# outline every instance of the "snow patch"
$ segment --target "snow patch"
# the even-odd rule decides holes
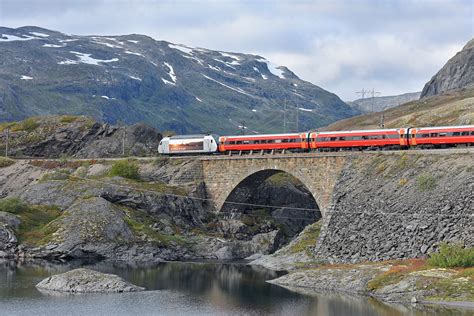
[[[163,78],[161,78],[164,83],[169,85],[173,85],[174,87],[175,83],[167,80]]]
[[[59,40],[59,42],[64,43],[77,41],[80,39],[67,39],[63,40]]]
[[[105,95],[101,96],[101,98],[103,98],[107,100],[114,100],[117,98],[111,98]]]
[[[61,48],[66,46],[66,44],[62,45],[49,44],[45,44],[43,45],[42,46],[42,47],[57,48]]]
[[[252,112],[257,112],[257,110],[256,109],[252,109]]]
[[[139,53],[129,51],[125,51],[126,55],[127,54],[135,55],[143,57],[143,55]]]
[[[21,80],[32,80],[33,78],[28,76],[22,75],[20,79]]]
[[[282,66],[278,66],[265,59],[261,58],[256,60],[259,62],[261,62],[266,64],[269,71],[274,75],[282,79],[286,79],[283,74],[284,74],[284,70],[280,69],[281,67]]]
[[[258,68],[254,66],[253,68],[254,70],[255,71],[259,73],[260,73],[260,72]]]
[[[142,79],[141,78],[129,75],[130,78],[138,81],[142,81]]]
[[[313,112],[313,109],[301,108],[299,108],[299,110],[309,112]]]
[[[126,41],[132,43],[136,44],[140,41],[134,40],[128,40]]]
[[[13,35],[4,34],[0,34],[0,42],[19,41],[26,41],[36,39],[40,39],[40,38],[32,36],[26,35],[21,35],[25,37],[20,37]]]
[[[263,74],[261,74],[262,78],[265,80],[269,79],[267,78],[269,77]]]
[[[221,69],[219,67],[210,65],[211,64],[208,64],[209,68],[215,71],[221,71]]]
[[[223,52],[220,52],[221,55],[227,57],[228,57],[237,61],[240,61],[241,60],[240,57],[239,57],[236,55],[231,54]]]
[[[114,58],[107,60],[96,59],[91,57],[92,54],[81,53],[79,52],[71,51],[69,52],[75,55],[79,58],[79,61],[68,60],[60,62],[57,64],[65,65],[81,63],[89,64],[94,65],[101,65],[98,63],[106,63],[115,62],[119,60],[118,58]]]
[[[298,87],[298,84],[294,83],[292,84],[294,87]]]
[[[168,67],[169,69],[168,75],[169,75],[171,79],[174,84],[177,82],[177,78],[176,76],[173,68],[169,63],[165,62],[164,61],[164,65]]]
[[[29,32],[30,34],[40,37],[49,37],[49,35],[44,33],[34,32]]]
[[[202,103],[203,102],[200,98],[196,97],[195,97],[197,101],[201,102]]]
[[[250,97],[255,97],[250,94],[249,94],[243,90],[239,88],[235,88],[223,83],[218,81],[203,74],[202,74],[205,78],[221,85],[232,90]]]
[[[108,43],[98,41],[94,41],[94,43],[106,46],[110,48],[117,48],[121,49],[123,47],[116,45],[115,45]]]
[[[192,55],[193,55],[193,49],[184,45],[180,45],[168,44],[169,47],[175,49],[179,50],[187,54]]]
[[[204,65],[203,61],[201,59],[194,57],[184,55],[180,55],[183,57],[188,59],[195,60],[198,64],[203,65]]]

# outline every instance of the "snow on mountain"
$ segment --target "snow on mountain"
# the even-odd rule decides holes
[[[299,78],[288,68],[276,65],[261,56],[232,52],[216,51],[156,40],[144,35],[102,36],[75,36],[36,27],[8,28],[0,27],[0,62],[2,66],[0,73],[0,104],[0,121],[17,120],[32,115],[63,113],[91,115],[96,119],[114,123],[119,120],[129,123],[144,121],[153,126],[180,133],[213,131],[219,133],[235,133],[239,121],[245,121],[250,131],[269,132],[280,132],[284,113],[284,103],[301,109],[299,125],[301,129],[312,129],[359,113],[349,107],[335,95]]]

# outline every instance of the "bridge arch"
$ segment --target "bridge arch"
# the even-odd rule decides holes
[[[241,182],[253,175],[256,177],[253,181],[258,181],[258,177],[263,177],[280,172],[288,173],[300,181],[308,190],[312,195],[318,206],[323,217],[330,205],[333,191],[336,183],[345,161],[345,157],[335,156],[323,156],[311,157],[300,155],[296,156],[278,157],[265,156],[205,158],[201,159],[202,167],[202,173],[207,195],[213,202],[216,212],[220,212],[225,202],[234,189],[238,187]]]

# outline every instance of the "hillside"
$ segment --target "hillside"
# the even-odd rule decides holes
[[[377,113],[372,113],[358,116],[331,124],[322,130],[348,130],[378,128],[380,123],[380,118],[383,113],[386,128],[410,126],[436,126],[451,125],[474,124],[474,89],[462,89],[448,92],[442,95],[429,97],[407,103],[400,106]]]
[[[474,86],[474,39],[471,39],[464,47],[464,48],[449,60],[425,85],[421,94],[421,98],[440,94],[450,90]]]
[[[20,120],[30,116],[39,116],[55,114],[88,115],[99,121],[114,123],[120,120],[126,123],[144,122],[161,130],[172,130],[178,133],[208,132],[225,133],[236,133],[243,120],[249,132],[282,132],[285,99],[289,109],[297,106],[302,109],[299,114],[299,125],[301,130],[322,126],[358,114],[334,94],[299,78],[288,68],[275,65],[261,56],[238,53],[231,53],[179,45],[136,34],[117,36],[75,36],[36,27],[23,27],[15,29],[0,27],[0,122]],[[295,116],[297,111],[291,110],[287,114]]]
[[[399,95],[368,98],[359,99],[349,102],[345,102],[348,104],[354,109],[363,113],[373,112],[377,112],[385,110],[411,101],[416,100],[420,97],[420,92],[414,92],[412,93],[407,93]]]
[[[128,156],[151,156],[156,154],[158,144],[162,136],[156,129],[141,123],[121,127],[103,123],[95,122],[92,118],[81,116],[44,116],[42,117],[31,117],[25,120],[17,122],[0,123],[0,156],[5,156],[6,140],[6,130],[8,129],[9,142],[8,157],[17,157],[68,158],[72,157],[81,158],[104,158]]]

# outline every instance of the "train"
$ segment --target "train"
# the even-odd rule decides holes
[[[414,127],[366,130],[334,131],[313,131],[298,133],[264,134],[248,135],[237,135],[216,137],[212,135],[182,135],[165,137],[159,142],[158,153],[168,155],[201,154],[220,154],[268,152],[297,152],[328,151],[394,149],[423,148],[442,148],[462,145],[469,146],[474,145],[474,125],[465,125],[463,126],[424,127]]]

